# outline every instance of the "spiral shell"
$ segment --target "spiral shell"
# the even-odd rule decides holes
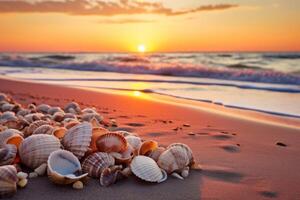
[[[52,107],[46,104],[41,104],[36,107],[36,111],[42,113],[47,114],[49,109]]]
[[[17,187],[17,180],[18,182],[17,172],[16,168],[12,165],[7,165],[3,166],[0,166],[0,198],[7,197],[9,197],[16,193]]]
[[[80,163],[78,159],[75,155],[68,151],[64,150],[59,150],[52,152],[49,157],[47,162],[48,168],[47,172],[49,179],[53,182],[57,184],[70,184],[75,182],[84,178],[88,175],[88,173],[82,174],[81,171],[81,167]]]
[[[122,152],[126,150],[127,146],[127,142],[125,138],[120,134],[113,132],[109,132],[98,137],[98,138],[96,142],[97,149],[101,152],[108,152],[106,153],[115,152]]]
[[[8,145],[4,145],[4,147],[0,149],[0,166],[13,164],[14,161],[16,157],[17,151],[17,147],[14,145],[6,144]]]
[[[157,142],[153,140],[151,140],[143,142],[138,151],[138,154],[141,155],[147,155],[147,156],[153,151],[158,148],[158,144]]]
[[[47,122],[42,120],[38,120],[33,122],[32,122],[27,129],[25,133],[25,137],[27,137],[33,134],[34,131],[38,128],[43,125],[50,124]]]
[[[81,110],[79,104],[75,102],[71,102],[69,103],[64,107],[64,111],[67,113],[80,114],[81,112]]]
[[[34,169],[36,168],[47,161],[48,157],[52,152],[57,150],[60,149],[60,141],[55,137],[51,135],[39,134],[37,135],[33,135],[28,137],[23,141],[19,147],[19,153],[22,163],[29,167],[29,168]]]
[[[90,155],[84,160],[82,164],[82,168],[83,172],[90,174],[88,175],[95,178],[99,178],[102,171],[106,168],[114,165],[115,163],[115,159],[110,155],[106,153],[102,152],[97,152]]]
[[[106,187],[107,187],[113,184],[117,181],[119,175],[123,175],[121,174],[121,170],[118,168],[113,169],[109,168],[105,168],[102,172],[100,176],[100,185]]]
[[[131,170],[136,176],[145,181],[151,182],[155,182],[159,183],[165,181],[167,177],[166,173],[162,170],[159,167],[154,160],[148,157],[144,156],[137,156],[135,157],[134,157],[130,165]]]
[[[6,129],[0,133],[0,148],[1,148],[6,144],[12,144],[16,146],[16,147],[20,147],[19,146],[23,140],[22,133],[19,131],[15,129]]]
[[[43,125],[37,128],[33,133],[33,135],[40,134],[45,134],[52,135],[54,130],[54,127],[50,125],[46,124],[44,125]]]
[[[68,130],[62,140],[62,143],[65,149],[70,151],[76,156],[80,159],[84,156],[86,152],[87,152],[90,145],[92,134],[92,127],[90,123],[84,122],[75,126]]]
[[[167,150],[162,153],[159,157],[157,162],[160,167],[161,168],[167,171],[167,173],[171,173],[176,171],[181,173],[185,168],[186,167],[191,164],[192,160],[191,152],[187,150],[187,148],[182,145],[175,145],[167,148]]]

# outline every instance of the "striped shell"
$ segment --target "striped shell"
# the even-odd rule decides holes
[[[25,120],[29,122],[30,123],[35,122],[33,121],[41,120],[44,115],[41,113],[30,113],[32,114],[28,114],[24,116]]]
[[[82,164],[82,168],[83,172],[90,174],[88,175],[95,178],[99,178],[102,171],[106,168],[114,165],[115,163],[115,159],[110,155],[106,153],[102,152],[97,152],[90,155],[84,160]]]
[[[14,161],[16,157],[17,153],[17,147],[15,145],[7,144],[8,145],[4,145],[4,147],[0,149],[0,166],[13,164]]]
[[[131,170],[136,176],[145,181],[151,182],[155,182],[159,183],[165,181],[167,178],[167,176],[165,172],[159,168],[159,167],[154,160],[148,157],[144,156],[138,156],[134,157],[130,165]]]
[[[92,137],[90,145],[90,149],[92,150],[92,152],[98,151],[97,150],[96,142],[99,137],[100,136],[105,134],[109,131],[107,129],[100,127],[95,127],[97,128],[93,128],[92,133]]]
[[[32,169],[34,169],[38,167],[42,164],[46,162],[47,162],[48,157],[52,152],[57,150],[60,149],[60,141],[55,137],[51,135],[39,134],[38,135],[34,135],[30,136],[23,141],[19,147],[19,153],[21,160],[21,162]]]
[[[27,137],[33,134],[34,131],[38,128],[43,125],[50,124],[47,122],[42,120],[38,120],[33,122],[32,122],[27,129],[25,133],[25,137]]]
[[[16,194],[17,187],[17,183],[18,179],[17,176],[17,172],[16,168],[12,165],[7,165],[3,166],[0,166],[0,198],[7,197],[11,197],[15,192]]]
[[[22,133],[19,131],[15,129],[6,129],[0,133],[0,148],[1,148],[6,144],[13,144],[17,147],[19,147],[19,146],[23,140]]]
[[[157,162],[160,167],[161,168],[168,172],[166,173],[171,173],[175,171],[178,172],[182,172],[185,168],[186,167],[191,164],[192,160],[191,159],[191,152],[190,152],[183,146],[179,145],[175,145],[167,148],[167,150],[162,153],[159,157]]]
[[[181,143],[174,143],[170,144],[167,148],[168,149],[175,146],[179,146],[183,148],[183,150],[184,148],[186,152],[188,156],[188,157],[190,160],[190,162],[193,162],[193,153],[190,147],[185,144]]]
[[[43,125],[37,128],[33,133],[33,135],[40,134],[45,134],[52,135],[53,131],[54,131],[54,127],[50,125],[46,124],[44,125]]]
[[[163,147],[158,147],[158,148],[152,151],[149,155],[149,157],[153,159],[157,162],[159,157],[165,150],[165,148]]]
[[[62,140],[62,143],[65,149],[70,151],[76,156],[80,159],[83,157],[88,150],[90,145],[92,134],[92,127],[90,123],[84,122],[75,126],[68,130],[67,131]]]
[[[108,152],[106,153],[115,152],[122,152],[126,150],[127,146],[127,142],[125,138],[120,134],[113,132],[109,132],[98,137],[96,144],[98,151],[103,152]]]
[[[48,176],[52,182],[56,183],[57,184],[70,184],[82,179],[86,177],[89,174],[82,174],[81,171],[81,166],[79,161],[77,157],[72,153],[68,151],[64,150],[59,150],[52,152],[49,157],[47,163],[48,168],[47,171]]]

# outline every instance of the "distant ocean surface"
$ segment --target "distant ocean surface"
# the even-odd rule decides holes
[[[104,53],[10,53],[0,53],[0,73],[9,77],[66,85],[95,88],[133,91],[137,90],[150,93],[154,93],[188,99],[209,102],[235,108],[255,110],[272,114],[290,117],[300,117],[300,53],[164,53],[144,54]]]

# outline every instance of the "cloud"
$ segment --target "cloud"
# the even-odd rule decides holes
[[[108,0],[68,0],[52,1],[48,0],[40,1],[8,0],[0,0],[0,13],[63,13],[73,15],[88,15],[111,16],[120,15],[143,14],[155,14],[171,16],[182,15],[199,12],[206,11],[223,10],[233,8],[239,6],[232,4],[226,4],[206,5],[198,7],[193,9],[183,10],[175,10],[171,8],[165,7],[162,3],[158,2],[137,1],[127,0],[114,0],[116,1]]]
[[[137,19],[101,19],[103,20],[98,20],[98,23],[116,24],[127,24],[142,23],[151,23],[156,22],[155,20],[151,20]]]

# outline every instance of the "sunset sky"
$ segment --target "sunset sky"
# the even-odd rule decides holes
[[[0,51],[35,52],[45,51],[104,52],[130,52],[138,50],[143,45],[147,51],[155,52],[194,51],[300,51],[300,0],[294,0],[51,0],[0,0]]]

